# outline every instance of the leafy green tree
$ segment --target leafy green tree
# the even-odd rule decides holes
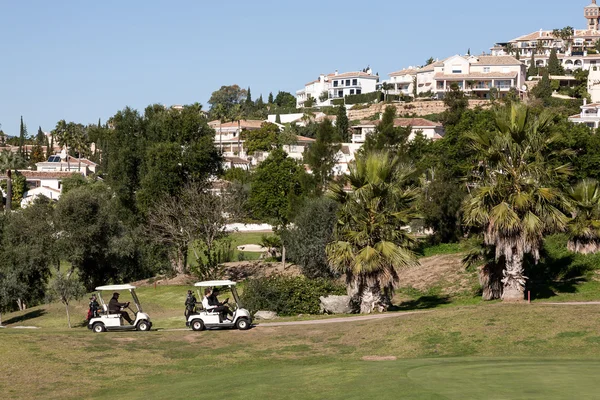
[[[27,190],[26,178],[18,171],[13,174],[12,181],[11,209],[16,209],[21,207],[21,202],[23,199],[24,195]],[[3,190],[7,192],[8,186],[8,180],[0,182],[0,186]]]
[[[430,57],[430,58],[426,60],[425,66],[432,64],[436,61],[435,60],[433,57]]]
[[[383,311],[390,303],[394,288],[399,283],[398,269],[418,264],[416,258],[410,249],[414,242],[410,234],[400,227],[407,226],[414,216],[413,204],[418,193],[407,185],[407,178],[414,172],[401,165],[399,159],[388,152],[373,152],[357,159],[355,164],[351,166],[349,175],[332,188],[331,196],[339,205],[338,220],[335,230],[335,239],[328,245],[326,250],[330,266],[336,273],[345,274],[348,292],[359,305],[361,313],[369,313],[378,309]],[[344,188],[346,183],[350,184],[352,190],[348,193]]]
[[[463,235],[461,207],[464,199],[467,193],[463,185],[458,180],[454,179],[446,173],[442,172],[439,174],[429,174],[429,180],[423,185],[419,203],[419,209],[422,215],[425,227],[433,230],[433,241],[437,243],[449,243],[459,241]]]
[[[470,135],[471,143],[482,163],[473,176],[478,178],[475,188],[469,194],[464,204],[464,220],[466,224],[481,229],[484,233],[486,246],[495,246],[497,262],[503,257],[506,265],[503,281],[503,300],[514,301],[523,301],[526,281],[524,263],[524,258],[527,253],[537,260],[544,235],[549,232],[565,230],[569,219],[561,210],[569,205],[562,192],[555,187],[555,177],[569,172],[565,165],[551,169],[544,156],[552,139],[548,134],[553,115],[546,112],[535,116],[527,106],[518,103],[495,111],[495,130],[486,133]]]
[[[296,106],[296,98],[291,93],[282,91],[279,91],[277,95],[274,100],[274,103],[278,106],[284,108],[295,108]]]
[[[536,86],[532,90],[532,94],[537,98],[543,100],[547,100],[551,98],[552,94],[552,89],[551,82],[549,76],[548,71],[544,71],[542,78]]]
[[[246,150],[248,154],[253,154],[258,151],[262,151],[267,152],[272,150],[278,144],[279,127],[275,124],[266,122],[262,124],[261,128],[257,130],[247,131],[243,132],[243,136],[245,143]]]
[[[249,200],[249,204],[253,217],[259,220],[267,222],[279,227],[285,226],[292,220],[296,199],[303,196],[306,192],[306,187],[304,186],[305,172],[301,166],[281,149],[274,149],[267,158],[257,167],[253,177]]]
[[[338,132],[339,141],[346,143],[350,143],[349,122],[345,106],[341,105],[337,109],[336,128]]]
[[[232,85],[228,86],[223,86],[217,91],[213,92],[208,102],[211,106],[212,111],[217,104],[221,104],[225,110],[226,114],[231,114],[231,113],[236,105],[240,105],[246,101],[248,95],[247,90],[241,88],[237,85]]]
[[[330,120],[326,119],[319,125],[317,132],[316,142],[312,144],[305,153],[304,158],[305,163],[309,165],[316,180],[318,191],[324,191],[333,177],[333,169],[337,161],[337,154],[341,146],[337,141],[337,133]]]
[[[298,212],[293,224],[282,233],[283,240],[287,245],[288,256],[294,263],[300,266],[304,275],[310,278],[332,278],[332,272],[329,268],[327,260],[326,247],[333,239],[333,233],[337,218],[337,204],[329,198],[315,198],[307,201]]]
[[[279,124],[281,124],[281,117],[279,113],[277,113],[275,122]]]
[[[56,259],[54,251],[55,231],[52,221],[53,208],[49,200],[45,198],[37,198],[29,207],[4,215],[0,220],[0,276],[4,279],[0,279],[0,291],[5,301],[16,302],[20,310],[24,309],[26,305],[36,305],[44,299],[47,280],[49,279],[51,265],[56,265]]]
[[[552,48],[549,58],[548,63],[548,73],[555,76],[560,75],[564,75],[565,72],[558,58],[556,49]]]
[[[256,99],[255,105],[257,109],[263,109],[265,106],[263,98],[261,94],[257,100]]]
[[[452,83],[449,91],[447,91],[444,97],[444,102],[446,109],[443,114],[442,119],[444,125],[454,125],[458,123],[462,115],[468,108],[469,102],[464,92],[460,89],[456,83]]]
[[[86,293],[85,287],[79,278],[77,273],[72,273],[70,274],[57,271],[49,286],[51,292],[65,307],[69,329],[72,327],[71,324],[69,309],[69,305],[72,301],[81,299]]]
[[[6,202],[5,207],[6,211],[10,212],[12,207],[13,191],[13,172],[19,168],[24,167],[25,162],[20,155],[11,152],[7,150],[5,150],[0,153],[0,172],[5,173],[7,177],[6,182]]]
[[[117,283],[128,276],[127,266],[136,251],[133,239],[123,225],[114,209],[113,193],[103,182],[96,183],[76,188],[63,195],[56,205],[53,224],[58,232],[56,246],[58,252],[62,258],[71,263],[73,270],[77,269],[80,273],[81,278],[88,290],[110,281]]]
[[[91,184],[83,175],[79,174],[74,174],[71,176],[66,178],[61,181],[62,187],[61,191],[61,195],[64,195],[74,189]]]
[[[411,127],[395,127],[396,108],[392,106],[387,106],[383,114],[382,118],[376,126],[375,131],[372,135],[367,136],[365,143],[361,151],[366,153],[374,151],[379,151],[384,150],[392,152],[395,154],[405,153],[407,142],[411,132]]]

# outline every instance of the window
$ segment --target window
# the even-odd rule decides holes
[[[338,90],[338,97],[341,98],[343,97],[343,90]]]
[[[355,86],[359,85],[358,84],[358,80],[357,79],[353,79],[352,81],[352,85]]]
[[[352,82],[350,80],[346,80],[346,86],[350,86],[350,82]]]
[[[490,67],[484,67],[483,70],[484,73],[490,73]]]
[[[359,94],[361,94],[361,89],[357,89],[356,92],[357,96]]]
[[[336,87],[338,87],[338,81],[337,80],[333,82],[333,86]]]
[[[350,95],[354,95],[355,94],[355,90],[354,89],[350,89]]]
[[[455,74],[461,74],[462,72],[462,66],[460,65],[453,65],[452,68],[452,73]]]

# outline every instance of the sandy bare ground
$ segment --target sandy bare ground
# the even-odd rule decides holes
[[[474,274],[465,270],[461,262],[463,256],[460,254],[452,254],[429,257],[420,259],[420,265],[410,268],[406,268],[400,271],[399,275],[400,281],[400,287],[410,287],[422,291],[435,287],[440,287],[443,294],[450,294],[464,292],[472,287],[474,280]]]

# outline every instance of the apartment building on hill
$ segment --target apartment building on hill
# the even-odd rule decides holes
[[[297,102],[297,108],[304,108],[306,101],[310,98],[314,99],[314,106],[331,106],[333,100],[343,98],[348,95],[353,95],[374,92],[376,90],[379,79],[378,75],[373,75],[372,69],[368,68],[362,71],[339,73],[337,70],[333,73],[325,75],[320,75],[318,79],[305,84],[304,88],[296,92]]]

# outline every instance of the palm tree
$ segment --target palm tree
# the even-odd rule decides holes
[[[20,157],[22,156],[7,150],[5,150],[0,153],[0,171],[7,174],[7,179],[6,208],[6,211],[10,212],[12,207],[12,171],[25,166],[25,161]]]
[[[57,142],[60,146],[64,148],[66,152],[67,160],[68,170],[70,170],[69,156],[68,152],[70,151],[68,147],[71,141],[71,134],[67,124],[64,120],[59,120],[53,132],[53,137],[56,137]]]
[[[544,157],[548,150],[548,145],[553,139],[547,134],[553,116],[546,112],[536,116],[524,104],[513,104],[495,112],[495,131],[468,135],[473,148],[481,159],[475,187],[467,197],[463,206],[465,223],[483,230],[485,245],[495,247],[495,258],[498,263],[504,259],[505,267],[503,274],[503,300],[519,301],[524,299],[525,278],[523,261],[525,254],[530,254],[537,262],[545,233],[565,230],[569,219],[561,210],[570,208],[568,200],[553,184],[557,175],[569,173],[568,165],[550,168]]]
[[[463,266],[468,270],[472,270],[476,268],[478,273],[480,285],[482,289],[482,300],[493,300],[502,298],[503,288],[503,272],[505,268],[504,257],[496,261],[495,252],[495,247],[486,245],[482,237],[475,237],[466,242],[465,255],[462,260]]]
[[[516,49],[512,43],[507,43],[505,46],[505,50],[508,55],[511,55],[514,51],[515,53]]]
[[[78,169],[81,173],[81,160],[83,151],[89,149],[88,141],[86,136],[85,127],[80,124],[73,124],[69,123],[68,128],[70,132],[70,137],[71,145],[77,150],[79,163],[78,165]]]
[[[574,213],[573,218],[569,224],[569,236],[568,249],[574,252],[585,254],[596,253],[600,251],[600,185],[596,180],[586,179],[571,189],[569,194],[574,206]]]
[[[410,249],[414,242],[410,234],[403,228],[414,218],[413,203],[417,195],[417,190],[408,186],[407,181],[413,170],[399,163],[399,159],[388,152],[372,152],[358,158],[350,168],[350,174],[330,188],[330,196],[339,204],[338,223],[335,229],[335,240],[327,246],[326,253],[332,270],[345,274],[348,293],[356,304],[360,304],[360,313],[369,313],[376,309],[383,310],[390,303],[393,290],[399,280],[397,270],[403,267],[417,265],[416,256]],[[347,183],[352,187],[350,192],[343,190]]]
[[[544,42],[542,40],[538,40],[536,44],[536,49],[538,54],[540,54],[540,55],[544,53]]]

